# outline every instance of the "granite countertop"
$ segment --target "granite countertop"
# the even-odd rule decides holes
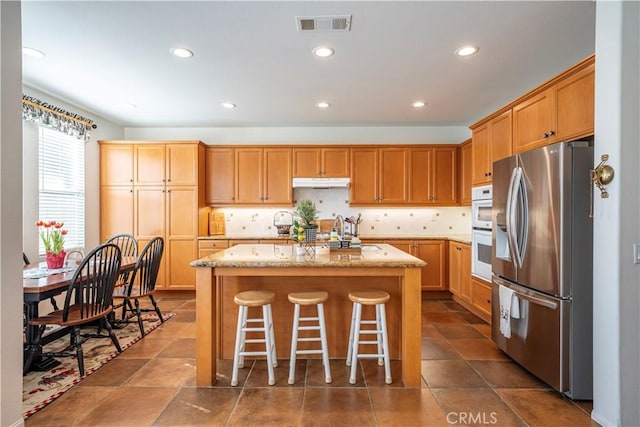
[[[233,267],[240,268],[244,267],[309,268],[336,268],[355,267],[378,268],[401,268],[424,267],[428,264],[421,260],[387,244],[363,245],[361,255],[333,252],[322,254],[318,253],[314,256],[303,255],[298,257],[295,253],[296,245],[252,244],[241,244],[194,261],[190,265],[194,267]]]
[[[450,240],[470,244],[471,242],[471,234],[452,234],[450,235],[376,235],[358,235],[363,240],[430,240]],[[198,240],[257,240],[276,239],[286,241],[290,240],[289,236],[259,235],[214,235],[210,236],[202,236],[198,237]]]

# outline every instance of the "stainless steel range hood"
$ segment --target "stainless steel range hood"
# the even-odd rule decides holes
[[[293,178],[293,188],[348,188],[350,183],[350,179],[348,176],[343,178]]]

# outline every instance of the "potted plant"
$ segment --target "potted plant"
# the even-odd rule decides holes
[[[43,221],[41,220],[35,223],[39,230],[39,234],[44,246],[46,253],[46,261],[49,269],[57,269],[62,268],[66,254],[63,247],[65,240],[64,236],[67,234],[67,230],[62,229],[64,223],[53,221]]]
[[[298,201],[295,212],[294,213],[296,217],[293,224],[295,232],[294,233],[295,239],[302,243],[305,241],[308,243],[315,241],[316,234],[318,226],[315,221],[318,217],[318,210],[316,207],[314,202],[308,199],[303,199]]]

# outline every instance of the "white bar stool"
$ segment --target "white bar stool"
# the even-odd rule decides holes
[[[358,358],[378,358],[378,366],[385,366],[385,384],[391,384],[392,380],[390,368],[387,329],[385,303],[390,299],[390,295],[386,291],[378,290],[361,290],[349,292],[348,299],[353,302],[353,307],[346,364],[351,367],[349,383],[356,384],[356,371],[358,362]],[[375,305],[376,313],[376,320],[362,320],[362,305]],[[377,353],[373,354],[368,354],[358,353],[360,344],[368,344],[377,345]],[[360,335],[376,335],[376,341],[360,341]],[[362,329],[362,325],[375,325],[375,329]]]
[[[289,378],[288,379],[288,384],[295,384],[295,378],[296,356],[299,354],[322,354],[326,383],[331,383],[332,381],[330,370],[326,332],[326,327],[323,307],[328,297],[328,293],[324,291],[309,291],[307,292],[297,292],[288,294],[289,301],[294,304],[294,315],[292,335]],[[303,305],[313,305],[314,303],[317,308],[317,317],[300,317],[300,307]],[[309,350],[297,350],[297,342],[321,342],[321,349]],[[310,337],[298,338],[299,331],[319,331],[319,337]],[[300,322],[318,322],[317,325],[304,326],[300,326]]]
[[[271,304],[275,298],[275,293],[270,291],[258,290],[252,290],[239,293],[234,296],[234,302],[239,305],[236,339],[231,384],[231,386],[237,386],[238,382],[238,369],[244,367],[244,356],[266,356],[268,372],[268,381],[269,385],[275,385],[275,380],[274,369],[277,365],[276,351]],[[265,343],[265,351],[245,351],[245,347],[246,343]],[[262,307],[262,318],[248,318],[248,311],[249,307]],[[246,332],[262,332],[265,338],[258,338],[246,339]],[[263,326],[251,327],[247,326],[251,323],[261,323]]]

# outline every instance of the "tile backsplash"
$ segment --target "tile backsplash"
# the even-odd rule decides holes
[[[294,192],[294,199],[312,199],[319,210],[319,217],[323,219],[331,219],[341,214],[344,218],[352,216],[356,217],[361,213],[362,221],[359,227],[360,234],[366,236],[387,236],[391,235],[430,236],[457,234],[469,234],[471,230],[471,216],[469,207],[406,207],[399,208],[391,207],[350,207],[348,203],[348,189],[319,189],[297,188]],[[216,208],[215,212],[223,212],[225,216],[226,235],[267,236],[277,236],[277,231],[273,223],[275,214],[279,211],[293,211],[296,207],[278,208],[258,208],[254,207],[240,208]],[[346,231],[350,230],[347,223]]]

